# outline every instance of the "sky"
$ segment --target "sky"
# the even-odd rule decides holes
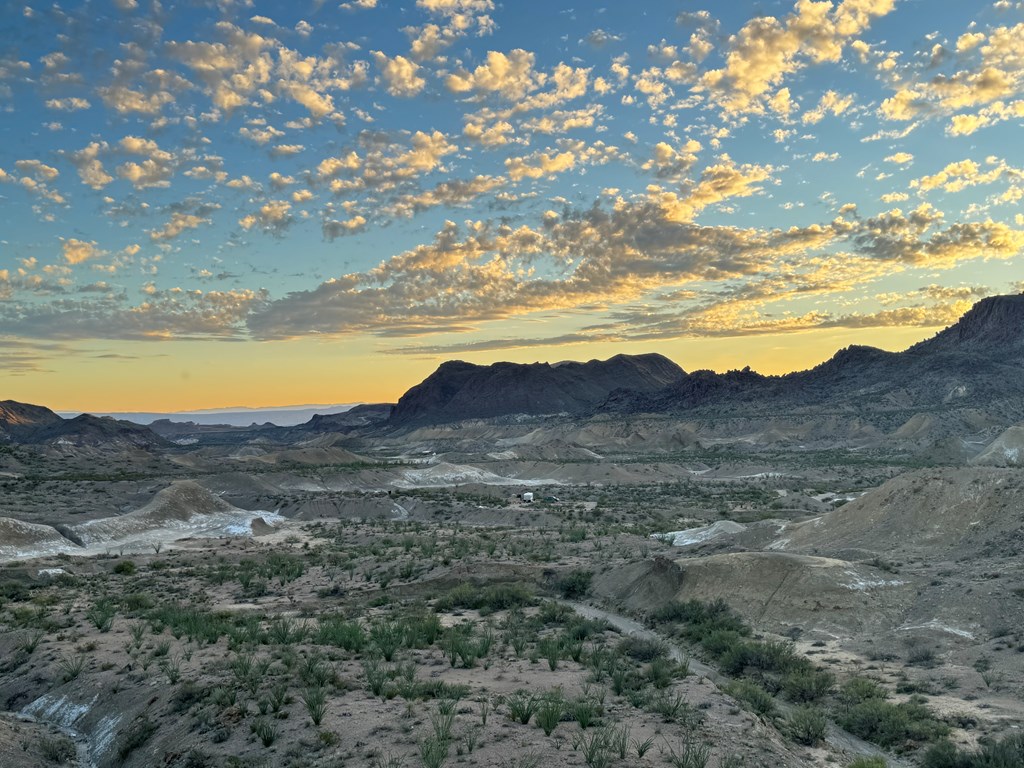
[[[1024,291],[1024,150],[1024,2],[1017,0],[800,0],[721,3],[655,0],[640,3],[546,0],[375,0],[270,2],[116,0],[78,3],[3,3],[0,28],[0,396],[67,410],[167,410],[321,402],[392,401],[447,359],[492,362],[605,358],[618,353],[662,352],[688,370],[744,367],[775,374],[812,366],[854,342],[898,350],[936,333],[985,295]]]

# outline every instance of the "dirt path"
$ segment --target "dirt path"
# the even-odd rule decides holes
[[[687,663],[691,672],[706,678],[721,688],[731,680],[724,676],[711,666],[693,658],[682,649],[659,634],[633,619],[590,605],[573,601],[561,600],[560,602],[570,607],[585,618],[604,620],[618,631],[626,635],[663,642],[668,645],[670,655],[673,660]],[[912,764],[883,750],[877,746],[858,737],[840,728],[830,720],[826,737],[826,742],[831,749],[854,756],[883,757],[891,768],[910,768]],[[777,702],[777,706],[782,713],[788,715],[795,707],[790,702]]]

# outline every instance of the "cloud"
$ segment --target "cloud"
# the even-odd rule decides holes
[[[835,116],[841,115],[853,104],[853,98],[849,96],[843,96],[829,89],[821,98],[818,105],[814,109],[804,113],[801,118],[802,124],[817,124],[828,114]]]
[[[245,336],[245,321],[250,312],[268,300],[267,290],[200,291],[175,288],[161,291],[152,287],[142,302],[129,306],[121,295],[59,301],[44,305],[11,304],[0,306],[0,318],[6,331],[19,337],[67,340],[90,339],[145,340],[152,341],[200,339],[237,339]]]
[[[536,179],[557,174],[572,169],[576,164],[576,156],[571,152],[561,152],[556,154],[545,152],[538,152],[529,156],[506,158],[505,163],[507,174],[514,181],[519,181],[525,178]]]
[[[921,177],[910,182],[910,187],[924,193],[939,189],[948,192],[958,192],[970,187],[992,183],[1005,175],[1019,180],[1024,179],[1024,172],[1010,167],[1004,162],[994,157],[989,157],[986,161],[987,170],[973,160],[968,159],[947,164],[942,170],[935,174]]]
[[[366,229],[367,220],[362,215],[357,215],[345,220],[332,220],[328,219],[323,222],[322,229],[325,239],[331,241],[339,237],[356,234]]]
[[[411,97],[421,93],[426,84],[426,80],[418,74],[420,69],[418,64],[400,55],[390,58],[381,52],[377,51],[373,53],[374,59],[384,79],[388,85],[387,90],[390,95],[398,97]]]
[[[441,206],[452,207],[467,204],[488,193],[505,185],[506,181],[500,177],[479,175],[471,179],[443,181],[431,189],[416,193],[401,195],[388,206],[386,214],[398,217],[409,217],[428,209]]]
[[[895,0],[844,0],[837,4],[807,0],[797,0],[793,12],[781,21],[773,17],[758,17],[751,20],[736,34],[729,39],[724,68],[708,70],[701,77],[701,86],[726,115],[763,112],[767,100],[786,77],[811,64],[840,61],[845,45],[870,26],[873,19],[886,15],[895,8]]]
[[[91,104],[87,99],[79,97],[70,97],[59,99],[50,99],[45,102],[47,108],[62,111],[77,111],[91,108]]]
[[[285,200],[271,200],[261,206],[256,213],[247,215],[240,219],[238,223],[243,229],[248,230],[257,227],[270,234],[279,235],[293,223],[294,218],[291,212],[292,204]]]
[[[116,170],[119,177],[128,181],[137,189],[143,189],[151,187],[168,187],[177,165],[177,158],[173,153],[160,149],[155,141],[134,136],[127,136],[121,139],[119,146],[122,151],[128,154],[144,156],[143,162],[130,161],[122,164]]]
[[[59,171],[55,168],[45,164],[38,160],[34,159],[25,159],[16,161],[15,168],[21,173],[32,176],[36,181],[43,182],[48,182],[53,181],[59,177]]]
[[[738,165],[727,155],[722,155],[717,163],[704,169],[698,181],[681,194],[654,186],[648,188],[648,197],[658,200],[670,221],[689,222],[705,208],[730,199],[748,197],[762,190],[761,183],[770,179],[775,169],[770,165],[744,164]]]
[[[906,152],[898,152],[884,158],[885,162],[898,164],[902,165],[906,165],[914,161],[914,154]]]
[[[83,241],[75,238],[71,238],[64,241],[62,247],[64,260],[69,264],[76,265],[88,260],[103,256],[105,252],[97,248],[95,241]]]
[[[266,304],[249,318],[250,331],[258,338],[286,338],[308,334],[371,333],[395,338],[461,330],[540,311],[554,313],[648,302],[644,310],[612,318],[587,330],[633,338],[658,338],[695,333],[715,335],[743,328],[745,333],[777,332],[829,325],[895,322],[895,313],[869,318],[816,312],[782,321],[756,317],[755,307],[784,298],[851,291],[896,271],[918,268],[947,269],[969,260],[987,258],[1009,259],[1024,250],[1024,232],[990,220],[944,224],[941,214],[926,204],[906,213],[897,208],[868,218],[841,216],[826,224],[767,230],[698,225],[691,213],[730,194],[747,195],[768,172],[723,161],[692,188],[685,216],[680,214],[680,200],[655,191],[635,201],[616,200],[614,208],[545,213],[536,228],[476,220],[461,228],[449,221],[431,242],[397,255],[366,272],[348,274]],[[695,286],[718,286],[717,313],[681,325],[678,312],[653,313],[649,305],[663,291]],[[733,290],[728,309],[720,300]],[[647,317],[639,328],[635,316]]]
[[[106,142],[92,142],[79,151],[72,153],[70,158],[72,163],[76,168],[82,183],[96,190],[101,189],[113,181],[114,179],[105,169],[99,157],[100,153],[108,149]]]
[[[701,151],[702,147],[700,143],[690,138],[681,146],[675,147],[666,142],[660,142],[655,145],[651,159],[644,163],[642,167],[644,170],[651,171],[659,178],[678,178],[684,176],[697,161],[697,152]]]
[[[475,92],[485,94],[494,93],[509,101],[522,99],[538,86],[537,77],[534,70],[535,54],[523,49],[514,49],[507,54],[493,50],[488,52],[485,63],[478,66],[473,70],[450,74],[445,81],[448,89],[454,93],[464,93]]]
[[[970,135],[983,128],[1000,122],[1024,117],[1024,76],[1024,22],[1012,27],[997,27],[985,33],[974,32],[960,36],[957,46],[960,56],[954,62],[957,66],[964,65],[962,69],[935,74],[921,64],[896,81],[893,95],[882,102],[879,112],[883,118],[895,121],[908,121],[920,118],[950,117],[946,131],[952,135]]]
[[[172,207],[171,217],[162,227],[150,231],[150,238],[154,241],[168,241],[176,238],[186,231],[195,229],[202,225],[211,223],[210,214],[219,209],[220,205],[216,203],[205,203],[192,198]]]
[[[494,31],[495,25],[489,13],[494,10],[494,3],[490,0],[417,0],[416,5],[421,8],[433,14],[445,17],[450,28],[457,31],[461,34],[466,34],[475,30],[477,35],[486,35]]]

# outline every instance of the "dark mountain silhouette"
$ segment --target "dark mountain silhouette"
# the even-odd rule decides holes
[[[542,415],[564,413],[576,416],[591,411],[617,389],[646,392],[659,390],[683,378],[685,374],[677,365],[661,355],[649,354],[636,356],[619,355],[605,361],[519,364],[503,362],[482,366],[460,361],[446,362],[420,384],[405,393],[394,408],[389,422],[394,425],[449,422],[473,418],[487,418],[518,414]]]
[[[811,369],[780,376],[762,376],[747,369],[720,374],[710,371],[697,371],[653,394],[623,391],[613,393],[597,410],[624,413],[675,413],[704,408],[739,407],[751,412],[822,407],[840,411],[926,410],[954,406],[987,407],[1001,402],[1014,412],[1024,412],[1024,295],[990,297],[977,303],[956,324],[902,352],[890,352],[866,346],[853,346],[840,350],[831,359]]]
[[[458,361],[448,362],[401,398],[389,421],[393,425],[440,423],[523,414],[686,413],[781,414],[811,410],[851,413],[921,411],[962,407],[1003,409],[1007,417],[1024,418],[1024,298],[1023,294],[991,297],[978,302],[956,324],[902,352],[890,352],[866,346],[849,346],[814,368],[781,376],[765,376],[747,368],[724,373],[702,370],[687,373],[661,355],[618,356],[604,362],[518,365],[509,362],[480,366]]]

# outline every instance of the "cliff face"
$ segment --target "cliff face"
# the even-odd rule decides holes
[[[446,362],[420,384],[412,388],[400,399],[391,416],[391,423],[398,425],[417,423],[440,423],[472,418],[486,418],[517,414],[539,415],[565,413],[576,415],[590,411],[618,389],[652,393],[682,379],[686,375],[677,365],[661,355],[652,354],[636,356],[620,355],[605,361],[524,364],[504,363],[482,366],[459,361]]]

